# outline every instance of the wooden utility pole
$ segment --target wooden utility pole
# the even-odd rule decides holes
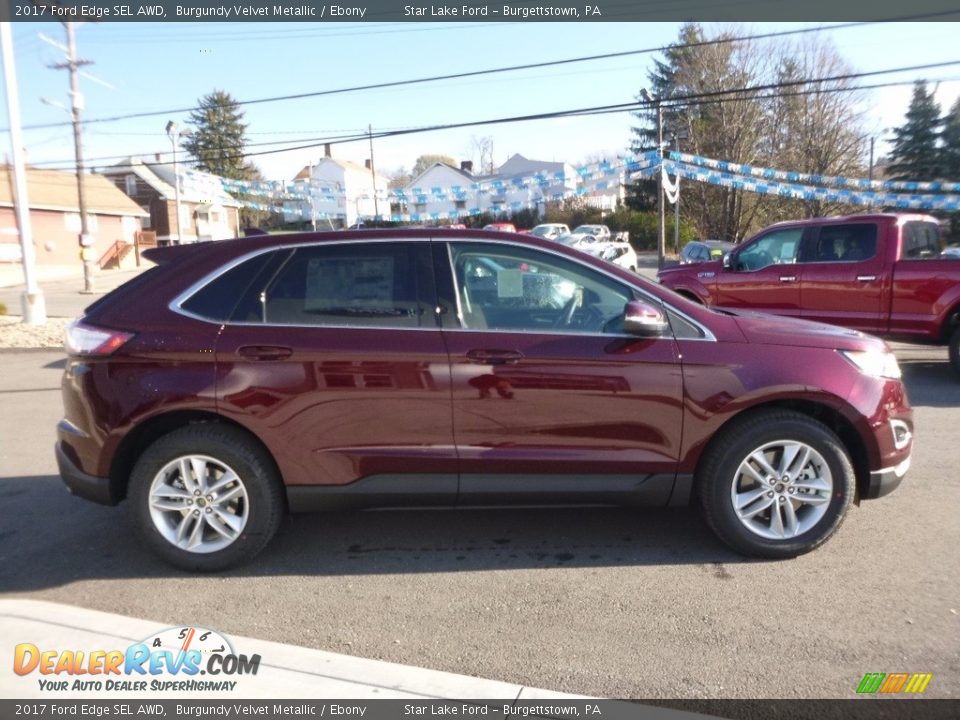
[[[71,112],[75,149],[75,157],[78,192],[78,201],[81,225],[79,243],[84,274],[84,293],[95,293],[95,281],[94,268],[95,254],[94,239],[90,233],[84,180],[85,172],[82,149],[81,114],[84,107],[84,100],[79,88],[79,68],[93,63],[77,58],[74,28],[74,22],[64,22],[67,37],[66,62],[54,65],[53,69],[64,69],[69,70],[71,103]]]
[[[377,194],[376,179],[374,160],[373,142],[372,135],[372,125],[368,125],[368,132],[370,152],[370,167],[374,205],[374,220],[375,222],[378,215],[379,215]]]

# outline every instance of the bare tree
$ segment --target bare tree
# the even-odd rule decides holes
[[[810,173],[839,175],[856,174],[863,169],[862,119],[856,108],[861,98],[848,90],[848,81],[819,81],[815,79],[848,73],[850,68],[829,42],[813,36],[799,42],[732,40],[749,34],[737,28],[721,30],[713,38],[730,42],[697,44],[708,38],[700,26],[691,22],[682,28],[678,44],[667,49],[649,78],[663,111],[665,141],[677,132],[684,137],[683,151],[728,161]],[[813,216],[835,211],[838,205],[756,195],[737,189],[690,182],[684,184],[682,212],[697,228],[701,236],[737,240],[770,221],[799,214]],[[634,149],[650,147],[651,137],[656,138],[656,105],[638,115],[643,124],[635,130]],[[749,88],[780,83],[775,90],[751,90]],[[795,85],[791,83],[810,79],[814,82]]]

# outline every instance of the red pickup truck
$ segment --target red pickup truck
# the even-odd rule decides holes
[[[766,228],[717,261],[664,269],[657,276],[663,285],[691,299],[710,306],[756,310],[830,323],[905,341],[949,345],[950,361],[960,374],[960,260],[943,250],[938,221],[932,216],[912,214],[870,214],[786,222]]]

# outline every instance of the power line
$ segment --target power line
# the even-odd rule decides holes
[[[236,159],[318,148],[328,143],[347,143],[370,138],[377,139],[454,129],[539,120],[633,112],[654,107],[656,102],[639,100],[629,102],[482,120],[379,131],[371,134],[365,132],[311,139],[308,143],[262,151],[223,155],[221,159]],[[886,74],[933,69],[960,65],[960,60],[814,78],[810,78],[677,96],[661,99],[662,106],[672,108],[692,104],[699,105],[733,101],[739,99],[767,99],[865,90],[914,84],[914,80],[899,81],[862,86],[823,88],[791,93],[775,93],[757,98],[741,96],[801,86],[838,82]],[[250,144],[246,147],[268,146],[294,142],[290,140]],[[94,159],[99,162],[130,157],[126,154],[119,156],[107,156]],[[34,166],[63,164],[68,161],[35,162]]]
[[[623,51],[479,70],[363,85],[255,99],[236,102],[240,106],[261,104],[407,86],[426,83],[513,72],[661,52],[671,49],[695,48],[753,40],[768,39],[829,30],[838,30],[890,22],[914,21],[957,14],[955,10],[898,17],[882,21],[859,21],[790,30],[777,31],[727,38],[721,38],[635,50]],[[133,113],[83,120],[85,125],[198,111],[199,105],[190,107]],[[64,126],[69,123],[58,122],[24,126],[25,130],[43,129]]]

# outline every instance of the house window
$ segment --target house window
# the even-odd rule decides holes
[[[460,210],[464,210],[466,207],[466,201],[462,200],[456,200],[454,204],[455,204],[455,209]]]
[[[76,233],[82,232],[81,218],[79,213],[64,213],[64,226],[66,231]],[[97,216],[88,212],[87,219],[89,232],[93,233],[97,231]]]
[[[125,191],[128,196],[134,196],[137,191],[137,180],[136,175],[130,174],[125,176]]]
[[[416,203],[414,206],[415,212],[420,213],[422,213],[426,211],[426,204],[424,203]]]
[[[141,217],[141,225],[142,229],[149,229],[152,227],[149,207],[145,206],[141,206],[142,210],[148,215]]]
[[[181,205],[180,210],[180,228],[185,229],[191,229],[192,210],[189,206]]]

